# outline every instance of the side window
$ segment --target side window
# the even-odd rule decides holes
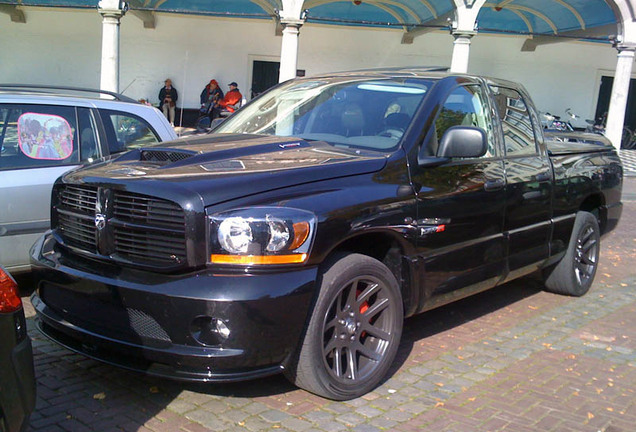
[[[78,116],[80,148],[80,154],[82,162],[92,162],[100,157],[101,155],[97,133],[97,129],[95,121],[89,109],[85,108],[78,108]]]
[[[482,128],[486,133],[488,141],[488,151],[484,157],[492,157],[496,156],[496,151],[492,120],[490,116],[486,97],[480,85],[468,85],[457,88],[451,92],[441,109],[435,124],[437,139],[440,141],[444,134],[450,127],[457,126],[470,126]]]
[[[538,153],[531,118],[527,106],[520,93],[512,89],[491,86],[496,106],[501,122],[503,133],[506,152],[507,155],[532,155]]]
[[[61,106],[8,104],[0,106],[0,170],[32,168],[78,164],[80,160],[77,136],[76,113],[73,107]]]
[[[150,125],[142,118],[132,114],[115,111],[105,110],[100,110],[100,114],[106,131],[110,153],[115,153],[158,143],[160,141],[156,133]]]

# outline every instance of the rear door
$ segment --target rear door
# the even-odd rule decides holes
[[[84,160],[89,161],[101,156],[96,133],[94,120],[89,109],[64,106],[24,104],[0,104],[0,262],[11,271],[28,269],[28,250],[40,234],[50,226],[50,197],[53,183],[58,177]]]
[[[552,210],[552,169],[548,158],[538,140],[541,136],[537,130],[538,122],[527,97],[516,89],[490,85],[499,118],[506,155],[505,165],[506,177],[506,209],[504,227],[504,232],[508,238],[508,255],[509,279],[537,269],[537,264],[548,258]]]
[[[432,296],[457,297],[456,290],[460,288],[477,291],[494,286],[503,276],[505,257],[503,230],[505,199],[505,187],[504,164],[494,127],[492,112],[485,87],[480,84],[457,85],[446,95],[434,123],[434,129],[428,132],[422,151],[430,155],[436,155],[438,145],[447,129],[453,126],[474,126],[484,130],[488,138],[488,152],[481,158],[455,158],[441,166],[432,167],[422,166],[416,167],[412,172],[413,183],[419,187],[417,224],[419,229],[418,248],[419,257],[423,262],[421,280],[424,285],[423,301]]]

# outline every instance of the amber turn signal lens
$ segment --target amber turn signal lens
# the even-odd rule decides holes
[[[273,265],[288,264],[303,263],[307,258],[307,254],[280,255],[269,255],[265,256],[247,255],[234,255],[212,254],[210,258],[211,263],[219,264],[242,265]]]
[[[310,231],[310,226],[308,222],[299,222],[293,224],[294,238],[292,242],[288,248],[293,251],[302,245],[307,239],[309,235]]]
[[[15,282],[5,271],[0,268],[0,312],[5,313],[14,312],[22,307],[21,299],[18,293],[18,288]]]

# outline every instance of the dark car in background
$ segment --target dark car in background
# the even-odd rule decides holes
[[[16,281],[0,266],[0,432],[14,432],[26,430],[29,416],[35,405],[35,395],[36,391],[32,348],[30,339],[27,334],[27,330],[24,312]]]

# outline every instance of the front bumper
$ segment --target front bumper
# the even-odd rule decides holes
[[[31,299],[37,314],[37,326],[47,337],[72,350],[103,362],[152,375],[188,381],[236,381],[274,374],[281,371],[299,344],[313,300],[317,273],[316,267],[270,273],[215,273],[207,269],[184,275],[167,275],[120,267],[83,258],[66,256],[51,234],[47,233],[32,247],[31,258],[37,289]],[[221,336],[214,325],[220,319],[230,331],[227,338]]]

